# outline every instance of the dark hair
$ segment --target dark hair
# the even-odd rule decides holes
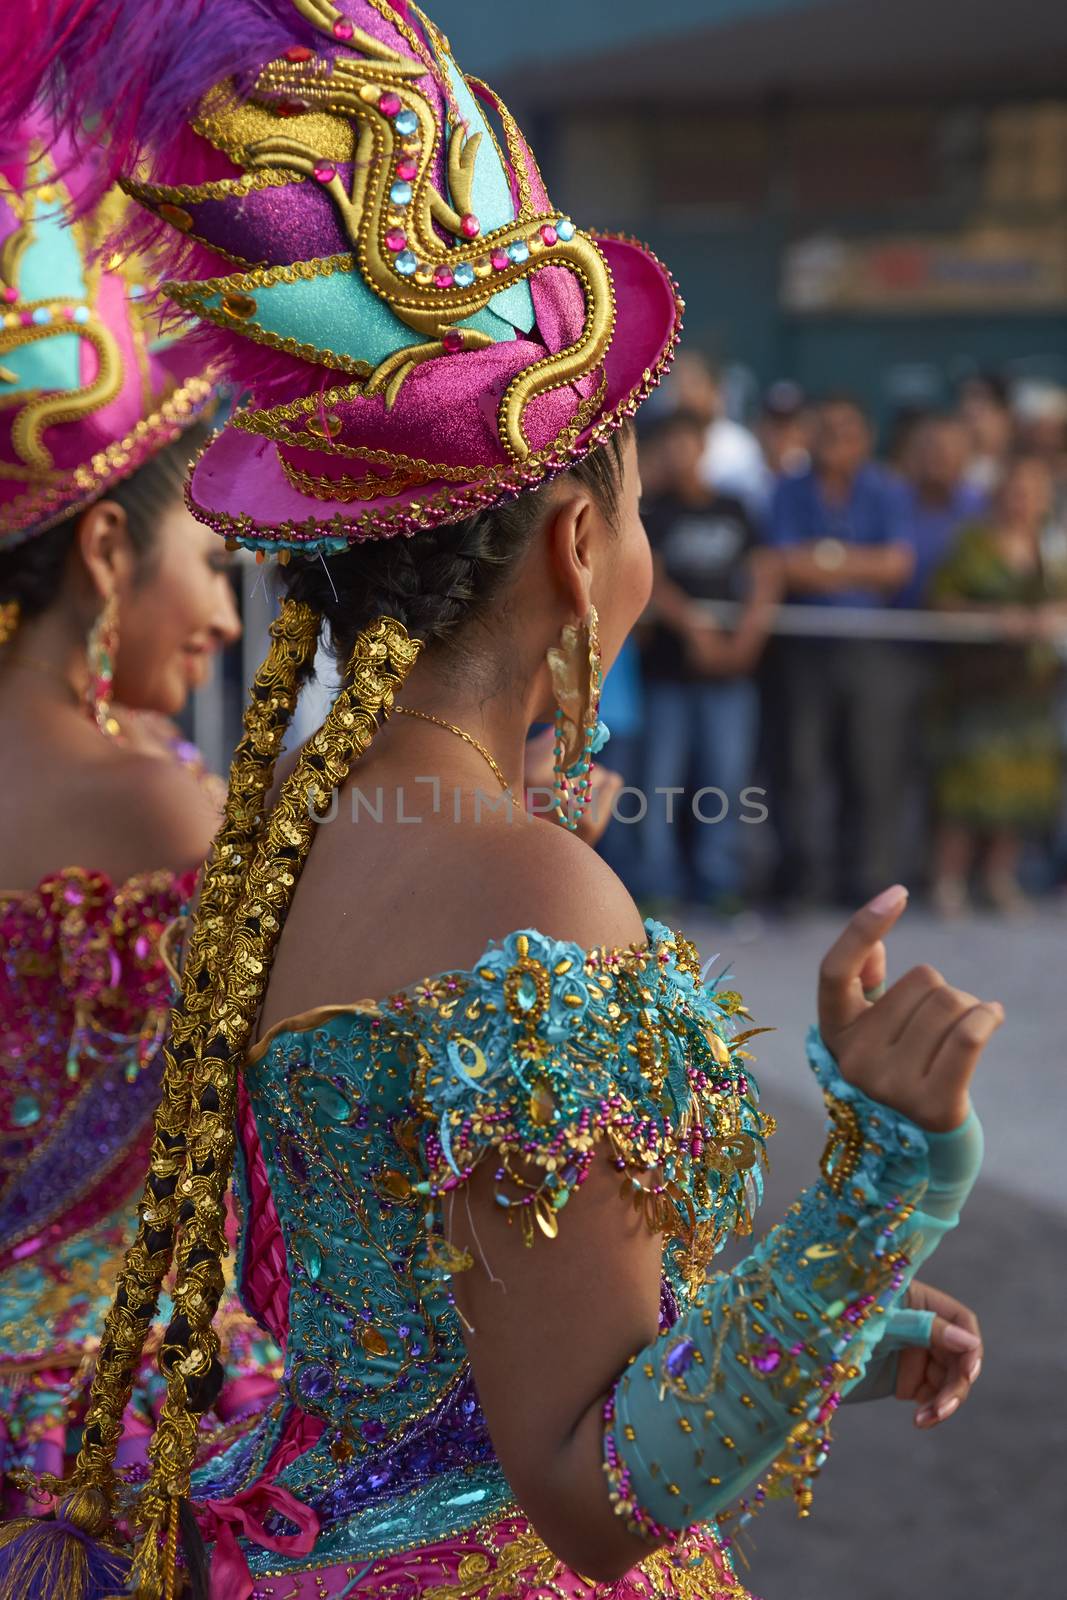
[[[865,405],[858,395],[847,390],[842,389],[834,391],[829,391],[820,396],[816,403],[818,411],[823,412],[829,409],[849,409],[858,415],[865,423],[870,424],[869,414]]]
[[[702,442],[708,432],[706,420],[697,412],[688,408],[681,408],[658,415],[652,419],[647,427],[642,430],[641,439],[643,444],[654,444],[676,432],[687,431],[697,436]]]
[[[1009,381],[1004,374],[991,370],[979,370],[962,381],[961,389],[977,389],[983,392],[987,398],[1002,410],[1006,410],[1010,407],[1011,389]]]
[[[190,462],[210,436],[210,426],[200,421],[159,451],[128,478],[109,487],[97,500],[118,503],[126,513],[128,530],[141,576],[147,572],[155,546],[159,520],[181,494]],[[78,524],[85,511],[84,507],[53,528],[0,553],[0,602],[17,601],[23,621],[44,612],[54,601],[62,585],[65,567],[75,542]]]
[[[552,487],[551,481],[462,521],[405,537],[365,541],[338,555],[322,559],[295,559],[281,570],[281,584],[287,597],[306,603],[324,619],[332,654],[342,667],[349,660],[358,635],[382,616],[394,617],[414,636],[429,644],[449,646],[466,625],[484,613],[518,564],[543,516]],[[624,430],[593,450],[554,482],[567,480],[589,491],[610,523],[617,517],[621,489]]]

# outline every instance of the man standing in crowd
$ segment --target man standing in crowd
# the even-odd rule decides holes
[[[776,562],[758,549],[755,526],[740,500],[707,487],[702,473],[706,425],[701,415],[681,411],[657,420],[649,445],[661,473],[661,494],[646,504],[645,518],[655,561],[654,621],[644,649],[648,815],[643,827],[644,875],[650,898],[701,900],[725,915],[741,909],[745,887],[742,792],[752,783],[759,710],[753,673],[765,645],[778,591]],[[741,609],[732,621],[720,626],[698,604],[710,601],[739,601]]]
[[[911,579],[895,598],[898,606],[915,610],[927,604],[931,579],[948,556],[961,525],[983,515],[988,507],[989,495],[967,479],[968,439],[963,422],[949,416],[929,415],[917,425],[908,457],[907,472],[902,488],[907,538],[915,553],[915,564]]]
[[[700,352],[683,350],[679,355],[666,385],[660,413],[668,410],[686,413],[700,420],[702,430],[701,477],[705,487],[717,494],[728,495],[742,502],[750,516],[759,518],[765,504],[767,470],[760,442],[751,430],[729,416],[721,379]]]
[[[966,469],[966,482],[988,495],[997,488],[1014,441],[1014,422],[1011,409],[1009,383],[999,373],[987,372],[974,374],[962,383],[959,395],[959,414],[968,435],[968,463]]]
[[[893,647],[827,628],[825,635],[788,640],[784,653],[787,724],[787,790],[778,800],[786,894],[801,903],[831,892],[850,901],[865,899],[894,878],[900,794],[900,746],[908,734],[892,679]],[[860,406],[849,397],[833,397],[817,407],[811,470],[780,482],[772,506],[769,540],[780,556],[789,598],[821,608],[869,610],[891,603],[912,577],[914,564],[901,488],[872,461],[872,430]],[[836,804],[836,826],[825,810],[828,797]]]

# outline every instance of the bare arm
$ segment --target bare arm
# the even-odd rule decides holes
[[[583,1575],[611,1582],[650,1554],[648,1545],[629,1533],[612,1509],[602,1468],[605,1400],[628,1361],[657,1336],[662,1242],[649,1233],[641,1216],[619,1199],[620,1176],[604,1154],[567,1208],[554,1241],[539,1236],[530,1250],[494,1203],[492,1169],[486,1162],[474,1176],[468,1196],[455,1198],[448,1211],[453,1240],[471,1253],[477,1266],[452,1280],[475,1380],[502,1469],[527,1515],[551,1551]]]
[[[452,1280],[474,1374],[498,1457],[523,1509],[554,1554],[597,1581],[613,1582],[650,1552],[651,1545],[614,1514],[603,1473],[604,1402],[623,1393],[641,1412],[634,1448],[668,1474],[651,1480],[680,1499],[655,1515],[675,1529],[713,1514],[779,1455],[807,1407],[822,1408],[829,1351],[860,1374],[865,1357],[851,1346],[851,1271],[886,1275],[885,1221],[893,1218],[911,1181],[892,1167],[893,1138],[873,1105],[876,1138],[869,1147],[879,1187],[857,1176],[847,1206],[871,1217],[840,1216],[845,1203],[828,1178],[731,1275],[711,1281],[685,1314],[683,1346],[706,1341],[698,1387],[714,1372],[719,1326],[727,1340],[715,1414],[733,1438],[707,1431],[708,1459],[723,1476],[707,1477],[707,1463],[693,1476],[695,1411],[673,1416],[655,1376],[680,1329],[661,1339],[657,1314],[661,1253],[642,1216],[629,1205],[630,1176],[619,1177],[607,1144],[560,1217],[557,1236],[545,1239],[535,1230],[530,1248],[496,1203],[497,1160],[489,1152],[465,1190],[451,1192],[444,1209],[450,1240],[470,1253],[475,1265]],[[823,1032],[835,1040],[851,1084],[859,1078],[923,1126],[954,1129],[967,1114],[967,1082],[998,1015],[920,968],[852,1022],[851,995],[866,981],[880,948],[874,941],[900,911],[861,912],[823,969]],[[783,1338],[798,1367],[784,1398],[757,1380],[735,1303],[766,1301],[762,1324],[788,1329]],[[846,1263],[825,1289],[817,1286],[826,1273],[803,1253],[822,1234],[848,1240],[848,1250],[823,1250],[822,1256]],[[898,1031],[900,1014],[910,1017],[902,1047],[878,1042]],[[914,1164],[923,1160],[904,1125],[901,1147]],[[616,1445],[629,1425],[616,1416]]]
[[[879,546],[862,547],[846,545],[837,541],[818,541],[807,544],[781,547],[780,552],[787,587],[798,593],[833,594],[854,589],[866,589],[887,595],[895,593],[909,581],[914,569],[914,553],[910,546],[900,541]]]

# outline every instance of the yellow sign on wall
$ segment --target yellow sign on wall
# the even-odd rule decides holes
[[[798,241],[787,250],[783,264],[782,301],[785,310],[801,314],[839,313],[976,313],[1067,309],[1067,224],[1037,227],[985,227],[952,234],[874,236],[860,239],[825,234]]]

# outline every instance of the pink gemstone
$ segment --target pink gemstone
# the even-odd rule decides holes
[[[385,241],[387,248],[394,253],[399,253],[407,249],[407,236],[403,231],[394,229],[387,233]]]
[[[479,219],[472,214],[468,214],[463,217],[461,224],[461,231],[465,238],[472,239],[476,238],[480,235],[481,229],[481,225]]]
[[[545,224],[541,230],[541,238],[546,246],[554,246],[558,241],[558,234],[556,228],[550,224]]]
[[[389,117],[395,117],[402,109],[402,102],[398,95],[391,91],[387,91],[380,96],[379,107],[383,114]]]
[[[500,250],[492,252],[491,259],[493,268],[497,271],[505,271],[511,264],[511,260],[507,252]]]
[[[313,173],[315,178],[321,185],[329,184],[337,175],[335,166],[329,163],[321,163],[314,166]]]
[[[28,311],[23,311],[20,316],[21,325],[25,327],[29,327],[33,325],[33,320],[32,313]]]
[[[3,292],[3,300],[8,303],[13,303],[17,301],[19,297],[19,290],[13,286],[5,286]]]
[[[74,321],[75,308],[69,305],[62,307],[62,313],[63,318],[69,321]]]
[[[451,270],[446,267],[440,267],[435,270],[434,278],[435,284],[441,288],[449,288],[453,286],[454,280]]]
[[[414,181],[418,175],[418,163],[410,158],[404,158],[397,165],[397,177],[404,181]]]
[[[458,329],[450,328],[445,333],[442,341],[445,349],[450,354],[458,353],[464,349],[464,339],[462,334]]]
[[[353,24],[349,19],[341,18],[333,24],[333,34],[338,40],[347,41],[352,38],[355,30]]]

